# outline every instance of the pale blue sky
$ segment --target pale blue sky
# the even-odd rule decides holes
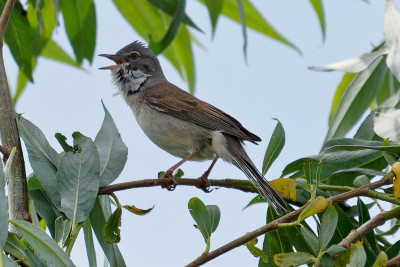
[[[218,107],[236,118],[247,128],[264,139],[259,146],[248,144],[246,149],[256,165],[260,168],[268,142],[276,123],[272,118],[277,118],[282,122],[286,132],[286,144],[284,150],[267,175],[268,180],[278,178],[283,168],[292,161],[300,157],[318,153],[326,134],[331,101],[342,74],[338,73],[319,73],[308,70],[308,66],[325,64],[356,56],[369,51],[383,39],[383,18],[385,1],[372,1],[368,4],[360,0],[324,1],[327,23],[327,38],[324,45],[317,19],[308,1],[253,1],[266,18],[287,38],[302,50],[303,57],[284,45],[249,30],[248,63],[246,66],[242,51],[243,40],[240,25],[221,17],[213,42],[207,10],[196,1],[189,1],[187,12],[191,17],[207,34],[193,32],[198,40],[205,46],[206,50],[195,46],[194,51],[197,77],[196,96]],[[159,149],[142,133],[129,108],[120,96],[114,96],[116,89],[112,84],[109,72],[97,69],[109,64],[108,60],[95,56],[92,66],[85,64],[85,72],[41,58],[34,74],[35,84],[29,85],[17,106],[17,110],[43,130],[52,145],[60,152],[61,148],[53,136],[57,132],[61,132],[71,140],[71,133],[77,130],[94,139],[103,119],[102,99],[112,115],[124,141],[129,149],[128,161],[124,171],[116,182],[155,178],[158,171],[166,170],[179,160]],[[207,204],[219,205],[222,214],[219,227],[212,237],[211,250],[265,224],[266,205],[257,205],[243,211],[243,207],[252,199],[254,195],[227,189],[219,189],[207,194],[195,188],[179,187],[172,193],[158,188],[138,189],[117,193],[122,203],[146,209],[156,205],[149,215],[140,217],[124,211],[122,221],[122,238],[119,246],[128,266],[182,266],[192,261],[204,251],[205,244],[200,232],[193,227],[194,222],[187,209],[188,199],[197,196]],[[97,23],[97,41],[95,54],[114,53],[122,47],[137,39],[142,40],[121,16],[111,1],[96,1]],[[258,261],[242,246],[210,262],[205,266],[257,266]],[[235,167],[219,161],[209,177],[213,179],[224,178],[246,179]],[[72,252],[72,257],[77,266],[88,266],[82,234]],[[186,90],[187,86],[167,61],[161,57],[161,64],[168,80]],[[184,164],[185,177],[198,178],[208,167],[210,162]],[[17,73],[15,63],[7,51],[5,60],[10,82],[14,88]],[[55,38],[67,51],[71,51],[62,25],[55,33]],[[98,265],[102,265],[102,250],[97,246]]]

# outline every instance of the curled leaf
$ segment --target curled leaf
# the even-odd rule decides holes
[[[332,201],[321,196],[319,196],[313,200],[301,213],[299,216],[297,221],[300,222],[312,215],[316,214],[325,210],[327,206],[332,204]]]
[[[125,205],[122,207],[129,211],[137,215],[145,215],[152,211],[152,210],[155,206],[153,204],[153,207],[149,209],[140,209],[132,205]]]

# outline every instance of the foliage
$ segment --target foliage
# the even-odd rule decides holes
[[[344,71],[343,79],[338,86],[332,105],[327,136],[319,154],[301,158],[287,165],[282,172],[282,177],[271,183],[297,211],[280,219],[270,207],[266,216],[266,228],[241,237],[236,245],[245,245],[255,257],[260,257],[259,266],[288,266],[306,264],[329,266],[384,266],[399,254],[400,242],[390,243],[384,236],[396,234],[399,228],[399,207],[371,216],[371,209],[381,201],[399,205],[399,173],[400,69],[400,13],[392,1],[387,0],[385,17],[385,40],[368,54],[313,69],[319,71]],[[55,136],[65,151],[57,152],[40,129],[21,115],[18,119],[18,129],[27,149],[29,161],[34,171],[28,178],[31,221],[9,221],[18,231],[20,236],[7,232],[7,211],[5,188],[15,151],[11,152],[5,166],[0,165],[0,249],[27,266],[74,266],[69,256],[79,232],[83,229],[89,264],[96,267],[95,236],[111,266],[126,266],[117,244],[120,240],[123,210],[144,216],[153,209],[142,210],[132,205],[122,205],[115,194],[100,196],[99,191],[116,180],[125,166],[128,150],[121,138],[111,115],[103,104],[105,117],[97,136],[93,139],[78,132],[73,133],[73,144],[68,143],[66,137],[59,133]],[[84,59],[92,63],[96,37],[96,9],[94,0],[70,1],[44,0],[30,1],[24,6],[17,0],[4,38],[19,68],[18,84],[12,98],[16,103],[27,83],[33,81],[33,72],[40,57],[45,57],[80,68]],[[186,1],[170,0],[131,1],[113,0],[115,6],[140,36],[149,41],[149,47],[157,54],[162,53],[188,83],[192,93],[195,86],[195,76],[192,46],[194,39],[190,31],[202,31],[185,11]],[[198,0],[208,11],[212,28],[212,36],[216,35],[219,16],[224,16],[242,25],[245,57],[247,49],[247,28],[252,29],[298,51],[297,47],[277,32],[274,28],[248,0]],[[192,198],[187,206],[206,243],[206,250],[196,261],[209,261],[211,236],[217,229],[222,213],[217,205],[205,205],[199,198]],[[262,169],[263,176],[279,156],[285,144],[285,132],[279,120],[265,152]],[[63,18],[65,29],[75,56],[69,55],[51,39],[61,14]],[[322,1],[310,1],[319,21],[324,39],[326,34],[326,25]],[[391,185],[384,188],[372,187],[374,179],[382,176],[388,179],[396,177]],[[17,265],[1,252],[0,265],[12,266]],[[393,227],[386,232],[379,228],[382,222],[393,220]],[[345,138],[351,128],[359,127],[353,138]],[[257,246],[257,237],[265,233],[262,249]],[[247,206],[263,202],[257,195]],[[356,197],[357,205],[350,204],[345,200]],[[360,196],[371,198],[373,202],[366,203]],[[358,125],[359,121],[369,109],[369,115]],[[352,234],[356,228],[359,235],[354,239]],[[387,173],[388,166],[392,166],[393,173]],[[0,7],[4,8],[5,0],[0,0]],[[175,177],[181,180],[182,171]]]

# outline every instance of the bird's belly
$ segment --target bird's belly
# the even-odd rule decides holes
[[[150,109],[146,112],[142,111],[137,113],[134,111],[135,116],[140,126],[146,135],[158,146],[169,153],[180,158],[196,153],[196,156],[191,160],[205,160],[214,158],[215,153],[213,150],[211,142],[212,135],[212,131],[199,126],[176,118],[148,107],[143,107]]]

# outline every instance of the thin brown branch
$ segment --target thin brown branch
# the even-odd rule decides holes
[[[388,267],[397,267],[400,263],[400,255],[397,256],[388,261],[387,265],[385,266]]]
[[[257,237],[264,234],[277,228],[279,223],[286,223],[297,218],[301,212],[308,204],[308,203],[302,207],[261,227],[236,239],[217,249],[207,254],[203,254],[185,267],[190,267],[199,266],[229,251],[240,246]],[[384,185],[392,183],[393,173],[388,174],[378,181],[364,186],[351,191],[336,195],[330,198],[333,204],[338,203],[353,197],[364,195],[368,190],[378,188]]]
[[[164,178],[159,179],[148,179],[128,182],[111,185],[104,187],[99,190],[98,195],[103,195],[110,194],[117,191],[125,190],[135,188],[153,187],[158,186],[165,187],[172,184],[171,183],[170,179]],[[256,193],[258,192],[249,180],[244,180],[222,179],[215,180],[210,178],[210,185],[217,187],[234,188],[246,192]],[[180,178],[176,179],[177,185],[186,186],[194,186],[203,189],[206,185],[205,181],[202,179]]]
[[[3,41],[8,22],[10,18],[12,10],[16,1],[14,0],[8,0],[5,5],[0,18],[0,132],[2,145],[6,150],[10,150],[14,147],[17,148],[11,170],[11,176],[8,181],[9,218],[12,220],[25,220],[29,219],[27,185],[24,160],[16,121],[14,108],[12,102],[5,69],[3,55]],[[16,232],[14,227],[10,226],[10,231]]]
[[[4,154],[3,155],[3,161],[6,162],[8,160],[10,153],[7,149],[0,145],[0,153]]]

